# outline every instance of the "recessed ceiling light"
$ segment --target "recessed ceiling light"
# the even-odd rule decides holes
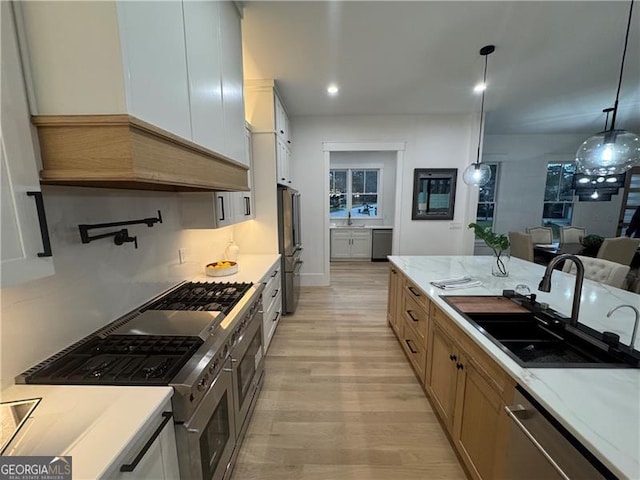
[[[338,86],[334,84],[332,84],[327,87],[327,92],[328,94],[333,96],[338,94],[339,90]]]
[[[486,83],[478,83],[474,88],[474,92],[479,93],[483,92],[487,87]]]

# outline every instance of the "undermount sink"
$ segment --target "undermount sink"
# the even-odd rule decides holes
[[[515,313],[462,312],[456,305],[452,304],[472,325],[519,364],[524,367],[568,368],[640,368],[640,353],[622,344],[611,346],[604,342],[602,334],[582,324],[575,328],[569,325],[567,320],[553,312],[540,312],[536,311]]]

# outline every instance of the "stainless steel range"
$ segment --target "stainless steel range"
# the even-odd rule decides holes
[[[41,384],[134,385],[168,385],[174,387],[173,406],[181,478],[215,480],[229,477],[263,379],[262,313],[261,284],[237,283],[192,283],[181,284],[23,373],[16,379],[17,383]]]

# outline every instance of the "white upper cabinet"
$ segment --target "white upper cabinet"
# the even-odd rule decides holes
[[[128,113],[140,119],[185,138],[192,139],[187,64],[185,53],[185,32],[181,1],[169,0],[144,2],[140,1],[120,1],[117,5],[125,80],[125,88]]]
[[[240,15],[234,2],[162,0],[142,1],[113,0],[84,2],[19,2],[23,20],[25,47],[31,67],[35,103],[32,113],[40,115],[128,114],[191,141],[234,161],[247,165],[244,134],[245,130]]]
[[[222,96],[224,116],[224,126],[226,143],[224,155],[248,165],[245,146],[245,122],[243,84],[242,53],[241,22],[235,2],[226,1],[220,3],[220,28],[222,44]]]
[[[193,140],[197,143],[220,153],[226,153],[221,81],[222,75],[221,59],[220,16],[220,3],[212,1],[186,1],[184,5],[184,19],[188,68]]]
[[[34,130],[30,124],[29,111],[20,60],[11,2],[0,2],[2,67],[1,72],[0,159],[1,254],[1,278],[0,286],[5,287],[54,274],[54,267],[51,255],[46,225],[42,224],[44,212],[44,206],[39,183]]]

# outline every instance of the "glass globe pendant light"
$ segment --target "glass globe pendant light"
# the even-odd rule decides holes
[[[612,111],[612,120],[609,129],[605,121],[605,130],[594,135],[582,143],[576,154],[576,172],[588,175],[615,175],[623,173],[640,162],[640,135],[616,128],[615,124],[617,114],[619,97],[631,23],[634,0],[631,0],[623,53],[615,102],[613,108],[602,110],[608,115]]]
[[[491,178],[491,170],[489,166],[481,163],[480,157],[480,153],[483,130],[485,93],[486,89],[487,65],[488,56],[495,51],[495,45],[488,45],[481,48],[479,54],[485,57],[484,75],[483,79],[482,92],[479,133],[478,139],[477,156],[476,161],[467,167],[463,173],[463,180],[465,184],[473,186],[482,186],[488,183]]]

